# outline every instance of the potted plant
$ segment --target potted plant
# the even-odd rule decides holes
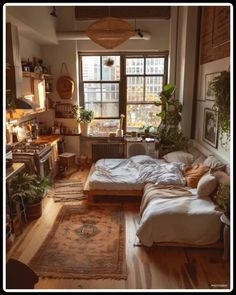
[[[221,144],[223,147],[227,148],[230,138],[230,72],[228,71],[224,71],[218,76],[216,76],[210,84],[210,87],[213,91],[215,95],[215,101],[213,107],[218,116],[218,120],[220,136]]]
[[[74,117],[80,125],[81,134],[84,136],[88,136],[89,130],[89,122],[90,124],[94,116],[94,114],[92,110],[86,110],[81,107],[77,106],[79,105],[74,105],[72,108],[72,113]]]
[[[10,188],[10,193],[11,207],[14,208],[14,202],[22,202],[22,198],[25,205],[26,215],[28,220],[33,220],[40,217],[42,214],[42,200],[45,194],[46,190],[45,190],[49,185],[49,179],[45,177],[40,179],[35,175],[30,175],[26,173],[22,173],[24,174],[19,174],[13,177],[10,183],[9,190]]]
[[[168,84],[164,86],[163,90],[160,94],[160,101],[154,103],[157,106],[161,106],[161,111],[156,115],[161,118],[161,122],[157,129],[157,131],[160,143],[160,154],[161,156],[169,152],[177,150],[185,150],[187,146],[187,142],[182,133],[180,127],[180,123],[182,119],[182,105],[178,99],[173,98],[175,91],[176,87],[172,84]]]

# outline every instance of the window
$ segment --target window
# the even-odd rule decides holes
[[[167,55],[141,55],[137,56],[126,54],[114,55],[80,55],[80,105],[87,109],[94,111],[94,119],[91,124],[90,132],[95,135],[107,135],[111,132],[115,132],[119,125],[119,119],[121,114],[125,114],[125,132],[138,131],[144,126],[151,125],[158,126],[161,120],[155,115],[161,109],[153,104],[159,99],[159,94],[167,80],[166,70],[167,66]],[[106,66],[107,59],[115,61],[112,66]]]
[[[127,99],[126,112],[127,117],[126,124],[126,131],[137,131],[144,126],[152,125],[157,126],[160,124],[160,118],[156,116],[156,113],[160,111],[160,107],[156,107],[153,103],[159,99],[159,94],[162,90],[165,82],[165,57],[126,57],[126,88],[127,92],[126,95]]]

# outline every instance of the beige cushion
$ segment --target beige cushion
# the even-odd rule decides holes
[[[202,165],[203,164],[199,164],[192,167],[193,166],[191,166],[184,168],[183,175],[184,175],[186,179],[187,185],[188,186],[192,188],[196,188],[200,179],[203,175],[209,171],[209,167]]]
[[[216,179],[218,184],[225,184],[230,185],[230,176],[225,173],[226,172],[220,171],[216,171],[212,173],[213,177],[214,175]]]
[[[220,170],[224,171],[226,167],[226,165],[224,164],[213,155],[209,155],[203,163],[204,165],[209,167],[213,170],[215,171],[216,170]]]
[[[183,163],[187,165],[191,165],[192,161],[193,163],[194,158],[192,154],[182,151],[177,151],[169,153],[162,157],[168,162],[179,162]]]
[[[215,176],[214,176],[210,174],[204,174],[200,179],[197,186],[197,193],[199,197],[203,197],[211,195],[215,190],[217,186],[217,182]]]

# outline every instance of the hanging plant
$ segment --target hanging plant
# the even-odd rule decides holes
[[[217,113],[218,117],[219,130],[220,136],[221,145],[227,149],[230,138],[230,72],[228,71],[223,71],[219,76],[215,77],[211,83],[210,82],[210,87],[213,91],[215,95],[215,102],[213,106],[213,110]]]
[[[110,58],[108,58],[104,61],[104,65],[109,67],[113,66],[114,62],[114,60]]]

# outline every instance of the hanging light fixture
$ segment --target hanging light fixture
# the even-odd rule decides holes
[[[109,11],[109,16],[101,19],[91,24],[88,28],[86,32],[87,36],[96,43],[107,49],[112,49],[117,46],[121,44],[127,40],[131,37],[135,35],[135,33],[131,25],[125,21],[121,19],[113,17],[110,17],[110,9]]]

